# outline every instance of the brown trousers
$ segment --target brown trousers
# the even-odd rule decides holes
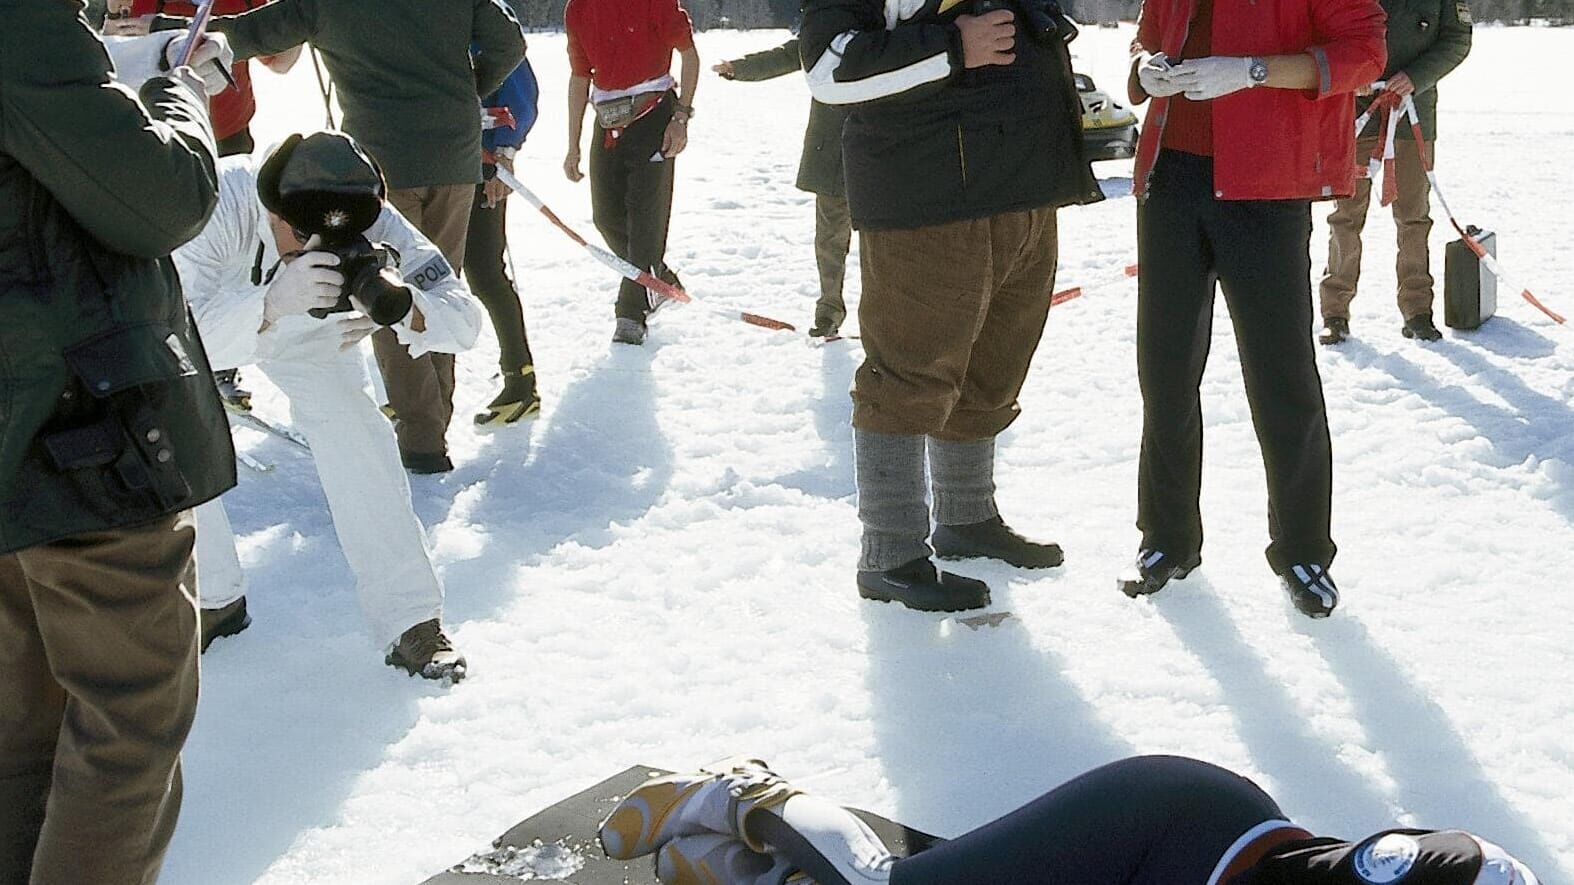
[[[395,428],[401,454],[441,454],[447,452],[446,433],[453,411],[452,400],[455,382],[454,355],[433,352],[413,359],[391,329],[381,329],[372,336],[374,351],[390,402],[396,413]],[[467,184],[391,190],[387,200],[441,250],[456,274],[461,271],[476,186]]]
[[[1056,210],[1042,208],[910,230],[864,231],[860,237],[863,289],[858,315],[866,359],[855,375],[853,424],[859,429],[891,434],[922,435],[953,441],[992,439],[1012,423],[1020,412],[1017,399],[1047,320],[1057,261]]]
[[[816,325],[821,325],[822,320],[839,327],[846,314],[843,292],[846,263],[850,248],[852,232],[850,210],[845,197],[816,195],[815,252],[820,281],[820,294],[814,313]]]
[[[1430,187],[1423,162],[1414,142],[1402,139],[1396,143],[1397,198],[1392,207],[1397,230],[1397,303],[1405,320],[1431,312],[1434,296],[1428,241],[1433,222],[1430,216]],[[1337,201],[1335,211],[1329,216],[1330,238],[1328,262],[1320,287],[1321,316],[1349,319],[1349,307],[1357,292],[1362,254],[1362,232],[1367,218],[1373,181],[1360,179],[1354,196]],[[1370,157],[1379,140],[1375,137],[1358,139],[1357,146],[1358,162]],[[1433,143],[1424,143],[1428,163],[1432,159]]]
[[[194,587],[183,584],[196,536],[189,512],[133,528],[86,534],[0,556],[0,883],[154,883],[176,823],[182,793],[178,758],[196,713],[198,689],[198,618]]]

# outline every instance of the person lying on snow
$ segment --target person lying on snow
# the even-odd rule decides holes
[[[380,642],[392,642],[386,662],[430,679],[462,679],[467,665],[443,632],[440,619],[444,592],[433,566],[390,424],[370,395],[359,343],[378,328],[389,328],[413,354],[458,352],[472,347],[479,333],[482,309],[436,246],[387,202],[382,172],[349,136],[332,131],[288,138],[258,166],[243,156],[220,161],[220,204],[203,232],[173,255],[211,358],[222,368],[254,363],[289,399],[292,424],[309,443],[344,554],[355,574],[362,607]],[[214,502],[197,509],[204,643],[246,628],[245,582],[222,503]]]
[[[1390,828],[1355,841],[1317,836],[1290,821],[1272,798],[1250,780],[1210,764],[1182,757],[1146,756],[1120,761],[1086,773],[998,820],[905,859],[895,858],[861,820],[842,807],[802,793],[756,760],[731,760],[707,771],[650,778],[616,806],[599,831],[604,851],[619,860],[655,854],[657,875],[663,885],[1047,885],[1371,885],[1538,885],[1538,879],[1525,865],[1491,842],[1466,832]]]

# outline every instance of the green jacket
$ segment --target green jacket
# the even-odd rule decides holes
[[[319,50],[337,88],[344,115],[342,124],[381,164],[392,189],[481,182],[480,98],[496,90],[524,58],[525,40],[517,18],[500,0],[276,0],[245,14],[215,18],[211,28],[227,34],[238,58],[275,54],[308,42]]]
[[[0,554],[87,532],[139,524],[194,506],[233,487],[235,468],[228,427],[168,254],[200,231],[216,205],[215,149],[203,99],[167,77],[148,81],[139,97],[112,81],[109,56],[79,14],[80,3],[0,0],[0,184]]]
[[[841,135],[851,106],[835,106],[813,101],[806,131],[796,186],[802,190],[822,195],[840,197],[845,196]],[[733,62],[734,79],[742,81],[760,81],[802,71],[798,40],[794,38],[776,48],[748,55]]]
[[[1425,140],[1432,141],[1436,139],[1437,88],[1439,81],[1463,62],[1470,52],[1472,41],[1472,18],[1468,0],[1381,0],[1388,17],[1387,45],[1389,62],[1384,74],[1385,79],[1401,72],[1406,73],[1416,85],[1415,102]],[[1361,134],[1368,136],[1380,135],[1380,118],[1375,118]],[[1412,138],[1408,125],[1401,121],[1399,135],[1407,139]],[[1364,112],[1371,100],[1360,102],[1359,111]]]

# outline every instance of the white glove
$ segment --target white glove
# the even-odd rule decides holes
[[[340,340],[339,351],[346,351],[358,346],[360,342],[382,327],[361,312],[331,314],[324,321],[333,322]]]
[[[1172,96],[1180,92],[1182,88],[1171,79],[1173,69],[1164,53],[1160,52],[1146,57],[1139,66],[1137,72],[1139,81],[1144,91],[1151,97],[1160,98]]]
[[[311,309],[332,307],[338,302],[344,285],[344,276],[335,268],[339,261],[339,257],[331,253],[316,251],[307,251],[280,266],[264,296],[263,318],[266,324],[272,324],[287,316],[304,315]],[[308,250],[316,243],[307,243]]]
[[[232,82],[230,70],[234,63],[234,54],[225,36],[219,32],[202,35],[199,43],[188,64],[202,80],[203,88],[207,95],[216,95],[228,89]],[[183,33],[167,42],[163,55],[165,70],[176,69],[189,38],[187,34]]]
[[[1252,60],[1246,57],[1214,56],[1184,61],[1174,66],[1170,76],[1171,81],[1180,87],[1186,98],[1195,101],[1212,100],[1256,85],[1250,75]]]

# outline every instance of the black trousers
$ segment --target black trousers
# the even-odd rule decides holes
[[[1236,840],[1261,823],[1285,818],[1275,801],[1250,780],[1207,763],[1180,757],[1151,756],[1126,759],[1086,773],[998,820],[895,864],[890,885],[1202,885]]]
[[[674,110],[675,99],[669,92],[656,107],[611,138],[608,130],[596,128],[590,154],[589,169],[594,222],[610,250],[634,265],[671,281],[664,262],[673,190],[675,160],[661,157],[662,140]],[[650,310],[645,287],[626,279],[619,289],[616,316],[643,320]]]
[[[505,260],[507,247],[506,232],[506,199],[491,208],[485,207],[483,186],[477,186],[468,229],[463,272],[468,285],[487,310],[500,346],[499,366],[503,372],[516,372],[533,363],[526,332],[521,301],[514,283],[508,276]]]
[[[1266,554],[1276,573],[1296,564],[1329,565],[1337,550],[1330,536],[1331,448],[1323,394],[1312,338],[1310,204],[1306,201],[1222,201],[1214,198],[1212,159],[1166,150],[1159,157],[1147,196],[1138,208],[1139,291],[1137,348],[1144,421],[1139,468],[1139,516],[1144,546],[1182,557],[1201,550],[1203,533],[1199,503],[1204,431],[1198,390],[1209,350],[1215,284],[1222,286],[1234,328],[1248,398],[1267,473],[1270,544]]]

